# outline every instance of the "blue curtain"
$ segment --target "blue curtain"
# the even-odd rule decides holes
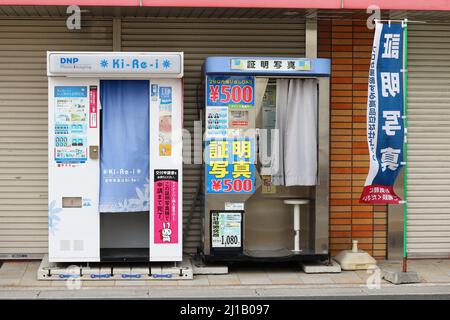
[[[102,107],[102,131],[100,161],[100,189],[99,212],[133,212],[149,210],[149,81],[141,80],[101,80],[100,85],[100,99]]]

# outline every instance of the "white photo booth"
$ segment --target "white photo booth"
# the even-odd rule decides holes
[[[49,154],[49,262],[152,261],[182,261],[182,124],[183,104],[182,99],[183,53],[60,52],[47,52],[48,93]]]

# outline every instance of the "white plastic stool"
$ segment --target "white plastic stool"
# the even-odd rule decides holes
[[[295,234],[294,243],[294,248],[293,252],[296,253],[301,252],[300,245],[300,205],[308,204],[310,200],[304,199],[287,199],[289,200],[284,200],[284,203],[289,205],[293,205],[294,207],[294,230]]]

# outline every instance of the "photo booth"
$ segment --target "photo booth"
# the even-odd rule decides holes
[[[47,52],[49,149],[48,157],[49,181],[49,262],[158,261],[182,261],[182,132],[183,98],[182,93],[183,53],[83,52]]]
[[[323,260],[328,258],[329,170],[329,92],[330,60],[280,57],[208,57],[203,65],[205,101],[204,121],[205,125],[204,166],[204,207],[202,219],[202,254],[206,260],[227,261],[240,261]]]

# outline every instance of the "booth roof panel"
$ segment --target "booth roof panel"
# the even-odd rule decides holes
[[[208,57],[205,61],[203,70],[205,74],[232,74],[249,75],[272,76],[276,75],[291,76],[310,76],[323,77],[329,76],[331,72],[330,61],[329,59],[303,58],[275,57]],[[285,61],[294,60],[303,60],[310,61],[311,69],[307,70],[280,71],[274,70],[257,70],[235,69],[231,67],[232,60],[267,60],[271,61],[276,60],[281,60]]]

